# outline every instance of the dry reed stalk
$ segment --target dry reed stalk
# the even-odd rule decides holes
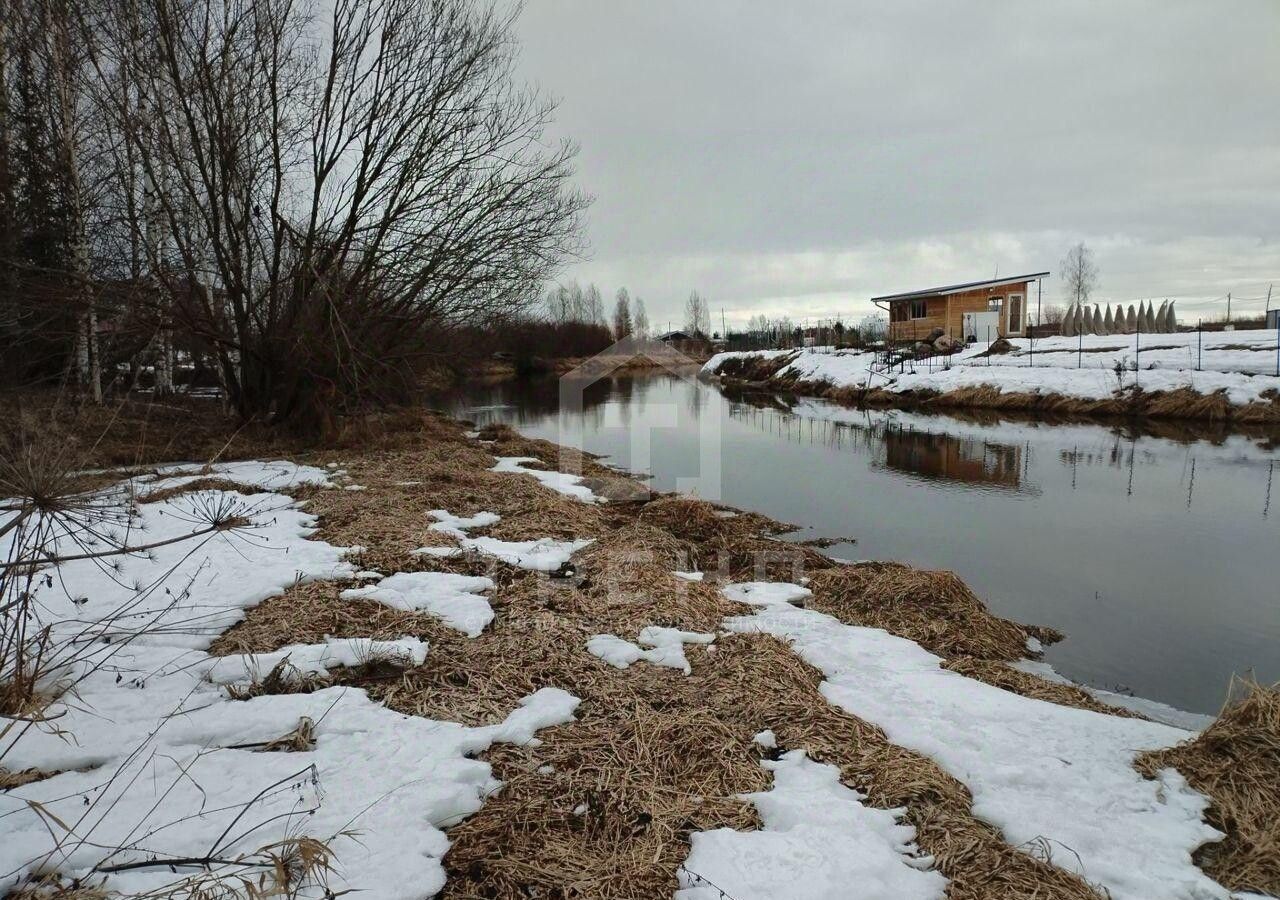
[[[1232,683],[1232,698],[1212,724],[1197,736],[1173,747],[1140,755],[1135,763],[1139,771],[1151,778],[1162,768],[1176,768],[1191,786],[1211,799],[1205,821],[1226,834],[1224,841],[1203,846],[1196,854],[1196,863],[1215,880],[1233,890],[1280,896],[1280,685],[1267,686],[1241,680]]]

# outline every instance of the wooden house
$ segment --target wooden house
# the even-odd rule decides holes
[[[872,298],[872,302],[889,313],[889,341],[894,342],[924,340],[937,329],[960,341],[972,340],[985,341],[988,336],[1021,336],[1027,334],[1029,301],[1033,285],[1038,298],[1042,279],[1050,274],[1046,271],[997,279],[944,286]]]

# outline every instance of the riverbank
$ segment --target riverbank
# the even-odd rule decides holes
[[[1251,751],[1274,739],[1273,694],[1263,691],[1196,742],[1191,733],[1114,709],[1089,692],[1028,672],[1025,660],[1056,634],[993,616],[956,576],[888,564],[847,564],[778,538],[788,527],[766,517],[689,499],[649,495],[630,477],[500,426],[479,431],[428,415],[403,418],[327,451],[269,447],[289,462],[225,464],[138,476],[139,506],[155,540],[199,503],[246,502],[245,518],[261,526],[223,551],[127,561],[126,578],[150,584],[165,573],[186,588],[178,621],[128,648],[129,659],[81,687],[93,711],[68,708],[58,723],[92,752],[43,736],[3,760],[29,781],[0,795],[14,840],[4,842],[4,872],[49,836],[32,802],[69,821],[90,786],[128,768],[132,743],[188,695],[199,701],[151,746],[182,762],[181,771],[225,803],[312,764],[322,792],[309,816],[280,821],[326,843],[337,861],[330,885],[388,897],[659,897],[819,897],[822,884],[881,883],[892,897],[1073,897],[1228,897],[1189,860],[1231,887],[1275,890],[1275,847],[1263,841],[1278,779]],[[80,625],[108,589],[95,567],[62,566],[67,599],[44,598]],[[183,839],[145,848],[209,847],[229,817],[210,813],[179,829]],[[313,724],[293,754],[236,749],[277,739],[306,719]],[[290,811],[291,794],[255,811],[255,822]],[[260,828],[227,853],[268,844],[272,829]],[[80,875],[90,854],[79,853],[62,874]],[[114,825],[143,813],[124,803]],[[191,634],[191,610],[212,619]],[[111,874],[113,887],[147,875]],[[1201,818],[1228,833],[1219,843]],[[1236,790],[1247,777],[1262,790]]]
[[[720,353],[707,362],[702,371],[727,383],[830,399],[843,404],[918,409],[990,409],[1052,415],[1195,420],[1255,424],[1280,424],[1280,378],[1274,374],[1279,363],[1274,331],[1243,331],[1199,334],[1124,335],[1008,341],[1009,353],[988,352],[986,343],[972,345],[952,355],[900,361],[886,368],[875,353],[827,348]]]

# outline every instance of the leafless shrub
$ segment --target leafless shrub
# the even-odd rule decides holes
[[[0,763],[33,728],[59,731],[60,709],[80,703],[74,688],[92,674],[110,670],[121,650],[144,636],[199,633],[210,627],[216,614],[183,608],[202,566],[183,585],[171,587],[176,572],[208,539],[250,534],[252,508],[237,494],[211,491],[172,501],[166,512],[190,527],[174,536],[148,539],[128,483],[112,488],[92,488],[78,472],[76,446],[51,425],[41,429],[24,422],[0,442],[0,611]],[[212,810],[166,801],[179,785],[195,784],[201,759],[218,748],[184,761],[172,760],[154,745],[159,727],[117,763],[107,767],[105,781],[86,793],[85,805],[74,818],[61,816],[35,799],[25,803],[51,836],[48,849],[16,872],[0,873],[5,880],[31,872],[8,896],[94,899],[114,895],[105,885],[109,875],[151,867],[172,872],[176,878],[162,888],[138,896],[185,899],[294,897],[317,884],[325,892],[334,857],[327,842],[298,832],[320,800],[318,773],[310,764],[243,799],[237,798]],[[120,560],[146,555],[175,544],[181,551],[147,583],[128,585],[127,598],[101,614],[60,616],[44,596],[59,589],[59,567],[72,562],[97,566],[105,577],[123,585]],[[155,852],[155,837],[209,811],[232,814],[228,825],[202,855],[177,857]],[[159,797],[133,827],[109,837],[100,828],[117,802],[134,790],[142,772],[155,773],[165,761],[177,767],[168,785],[147,781]],[[313,741],[315,723],[304,717],[292,731],[255,749],[274,751],[308,749]],[[246,853],[235,850],[249,836],[284,819],[287,837]],[[0,789],[16,789],[56,773],[0,768]],[[78,881],[59,876],[59,862],[87,852],[100,858]],[[279,811],[279,797],[297,795],[298,785],[310,785],[311,801],[290,801],[284,814]],[[91,598],[68,597],[77,609],[85,609]]]

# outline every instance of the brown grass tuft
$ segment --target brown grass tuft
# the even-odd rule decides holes
[[[215,476],[207,476],[188,483],[140,494],[137,502],[144,503],[151,503],[165,501],[182,495],[199,491],[213,490],[237,493],[245,495],[252,495],[262,492],[259,488],[234,482],[227,479]]]
[[[0,791],[8,790],[43,780],[59,773],[56,772],[48,772],[33,768],[13,771],[0,766]]]
[[[1175,767],[1193,788],[1211,799],[1205,821],[1226,834],[1225,840],[1202,847],[1196,854],[1197,865],[1228,889],[1280,896],[1280,685],[1264,686],[1252,681],[1233,682],[1234,697],[1210,726],[1192,739],[1167,749],[1140,754],[1134,765],[1145,775],[1153,778],[1161,768]]]
[[[809,586],[815,594],[809,605],[848,624],[879,628],[910,639],[940,656],[1012,661],[1027,655],[1026,641],[1030,633],[1025,627],[992,614],[966,584],[952,572],[919,570],[899,563],[864,563],[815,573]],[[1049,637],[1047,629],[1036,632]]]

